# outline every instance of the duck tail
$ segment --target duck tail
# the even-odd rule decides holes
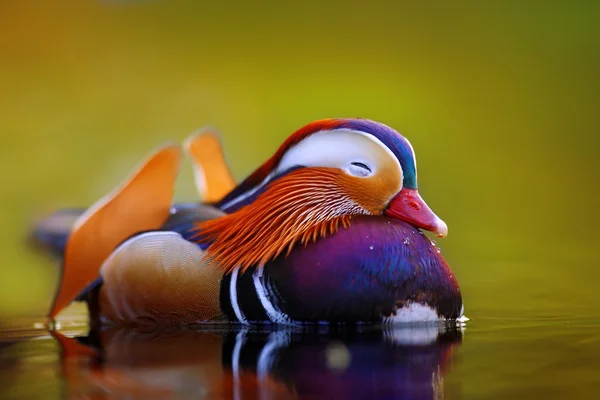
[[[150,156],[130,179],[82,213],[63,211],[59,211],[38,225],[37,234],[38,242],[47,243],[51,248],[64,255],[62,273],[59,285],[49,316],[52,319],[87,287],[99,277],[100,269],[104,261],[122,241],[139,232],[160,228],[169,217],[175,183],[181,159],[181,152],[179,146],[166,146]]]

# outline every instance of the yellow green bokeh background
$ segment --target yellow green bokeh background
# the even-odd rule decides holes
[[[232,169],[239,180],[266,159],[291,132],[314,119],[336,116],[362,116],[384,122],[406,135],[416,148],[421,195],[450,226],[449,237],[438,242],[461,284],[469,317],[598,316],[598,247],[600,162],[598,155],[600,43],[599,2],[450,2],[318,2],[72,1],[21,1],[0,3],[0,251],[0,316],[45,314],[57,280],[58,265],[27,246],[27,235],[36,219],[59,207],[89,205],[125,178],[145,155],[166,141],[180,141],[200,126],[211,125],[220,129]],[[186,165],[176,192],[178,200],[197,200],[190,170]]]

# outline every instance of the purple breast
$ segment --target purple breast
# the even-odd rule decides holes
[[[398,315],[412,307],[426,307],[438,314],[440,318],[453,319],[460,317],[462,305],[461,294],[455,277],[439,251],[424,234],[409,224],[393,219],[382,217],[362,217],[354,217],[348,230],[342,228],[335,234],[304,246],[296,246],[288,257],[280,257],[264,266],[264,281],[269,293],[269,300],[280,310],[296,321],[367,322],[378,322]]]

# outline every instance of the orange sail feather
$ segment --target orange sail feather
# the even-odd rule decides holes
[[[203,202],[212,203],[219,201],[236,186],[236,182],[232,176],[226,163],[218,134],[212,130],[204,130],[189,137],[184,143],[184,147],[193,162],[197,189],[201,193]]]
[[[148,158],[134,175],[120,187],[96,203],[77,219],[73,227],[66,246],[61,282],[48,317],[53,318],[64,308],[88,285],[98,277],[101,264],[121,242],[137,232],[159,228],[169,216],[172,200],[175,181],[178,174],[181,156],[179,146],[166,146]]]

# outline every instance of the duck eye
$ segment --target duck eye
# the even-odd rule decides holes
[[[351,162],[349,169],[348,167],[348,172],[352,175],[361,177],[365,177],[371,174],[372,172],[371,168],[365,164],[360,162]]]
[[[372,172],[370,168],[366,165],[364,163],[358,162],[352,162],[351,164],[357,167],[363,168],[364,169],[368,171],[368,172]]]

